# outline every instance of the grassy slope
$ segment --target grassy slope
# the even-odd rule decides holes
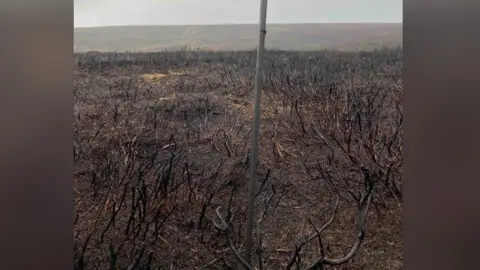
[[[214,50],[235,50],[256,48],[258,33],[258,28],[256,24],[246,25],[207,25],[163,26],[129,26],[86,28],[75,28],[75,52],[82,52],[95,50],[100,51],[132,50],[153,51],[174,47],[186,46],[206,48]],[[270,24],[267,28],[266,48],[305,50],[327,49],[350,50],[370,50],[384,46],[389,47],[402,45],[402,24]]]

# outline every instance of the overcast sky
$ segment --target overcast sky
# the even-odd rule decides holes
[[[260,0],[74,0],[74,27],[87,27],[121,25],[170,25],[195,24],[258,23]],[[397,0],[269,0],[268,5],[267,23],[327,23],[350,22],[354,23],[363,22],[402,22],[403,0]]]

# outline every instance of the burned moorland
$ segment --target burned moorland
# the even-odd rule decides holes
[[[235,254],[242,254],[245,237],[252,121],[252,105],[256,51],[233,51],[213,52],[193,50],[178,50],[150,53],[88,53],[74,54],[74,248],[76,269],[241,269],[245,267]],[[268,50],[265,55],[264,85],[262,98],[260,151],[259,156],[254,261],[251,269],[352,269],[401,269],[403,265],[402,220],[403,210],[403,124],[402,87],[403,51],[398,48],[361,52],[312,51],[307,52]]]

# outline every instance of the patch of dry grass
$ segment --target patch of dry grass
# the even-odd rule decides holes
[[[149,73],[145,74],[142,74],[139,76],[140,78],[145,80],[149,82],[158,82],[160,80],[165,78],[169,76],[169,75],[161,73]]]

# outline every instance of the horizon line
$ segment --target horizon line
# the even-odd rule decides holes
[[[120,25],[115,25],[93,26],[74,26],[74,28],[97,28],[120,27],[135,27],[170,26],[212,26],[247,25],[258,25],[258,23],[250,23],[247,22],[243,23],[211,23],[197,24],[142,24]],[[290,25],[313,24],[371,24],[403,24],[403,22],[283,22],[274,22],[268,23],[267,21],[267,25]]]

